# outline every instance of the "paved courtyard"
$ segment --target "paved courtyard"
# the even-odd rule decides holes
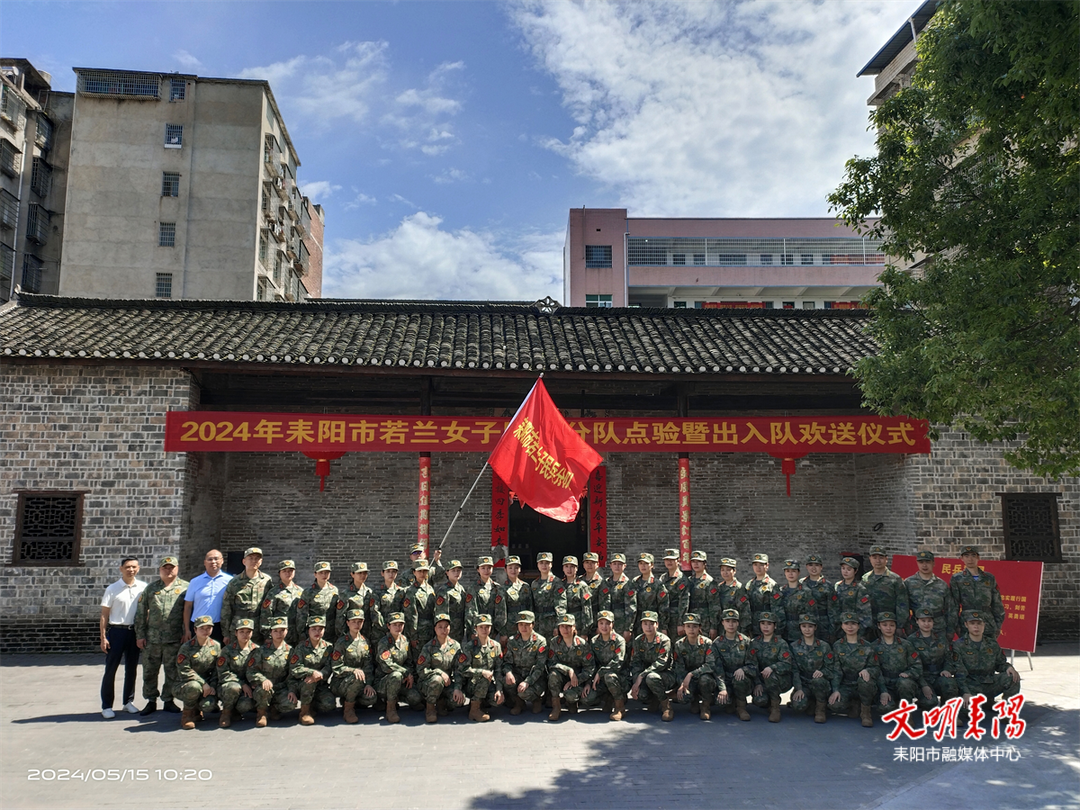
[[[250,718],[225,731],[209,721],[186,733],[178,729],[178,716],[159,712],[147,718],[125,714],[106,722],[97,711],[102,656],[7,656],[0,664],[0,805],[4,808],[175,808],[574,808],[848,808],[1080,808],[1080,658],[1076,645],[1041,645],[1031,672],[1023,655],[1015,662],[1024,680],[1026,732],[1018,739],[887,741],[892,724],[863,729],[856,720],[830,718],[824,727],[785,711],[781,724],[769,724],[758,709],[749,724],[723,714],[706,723],[680,709],[671,724],[635,709],[625,723],[609,723],[596,711],[550,723],[529,714],[514,719],[501,710],[489,724],[472,724],[461,709],[432,728],[424,725],[422,713],[403,712],[401,725],[389,726],[368,713],[356,727],[323,716],[315,728],[299,727],[293,719],[255,730]],[[899,747],[904,747],[905,761],[896,761]]]

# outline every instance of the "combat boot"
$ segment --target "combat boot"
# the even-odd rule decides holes
[[[613,711],[613,701],[612,697],[609,693],[605,693],[602,699],[602,707],[605,712],[609,714]]]
[[[315,720],[312,713],[310,704],[303,704],[300,706],[299,717],[299,723],[302,725],[309,726],[314,724]]]
[[[659,712],[659,701],[654,697],[650,697],[648,701],[646,706],[646,710],[650,712]]]
[[[769,711],[768,722],[777,723],[781,721],[780,708],[780,698],[770,696],[769,703]]]
[[[436,702],[436,708],[439,716],[448,716],[450,709],[449,704],[445,695],[441,695]]]
[[[701,700],[699,715],[702,721],[707,721],[711,719],[711,709],[713,701],[711,695],[707,695]]]
[[[733,698],[734,709],[740,721],[750,721],[751,717],[747,709],[746,701],[744,697],[737,696]]]
[[[863,727],[869,728],[873,727],[873,720],[871,707],[869,704],[863,703],[861,706],[861,723]]]
[[[219,721],[219,727],[224,728],[228,728],[231,726],[233,717],[232,716],[233,713],[231,708],[223,709]]]
[[[425,721],[432,724],[438,722],[439,713],[435,704],[430,702],[426,703],[425,716]]]
[[[523,712],[525,704],[521,698],[515,695],[513,698],[513,705],[509,713],[514,716],[518,716]]]
[[[257,718],[255,722],[255,727],[261,728],[266,727],[267,723],[267,709],[258,708],[257,711]]]
[[[566,710],[568,714],[576,714],[578,710],[578,703],[575,701],[567,701]]]
[[[817,723],[822,724],[826,722],[826,703],[822,700],[817,700],[815,707],[814,722]]]
[[[699,714],[701,710],[701,702],[696,698],[692,698],[690,705],[690,712],[694,714]]]
[[[392,724],[400,722],[400,718],[397,711],[397,705],[396,701],[388,701],[386,706],[385,713],[386,721]]]
[[[620,721],[623,719],[625,711],[625,699],[614,699],[614,710],[610,716],[610,720],[615,721]]]
[[[351,724],[358,723],[359,719],[356,714],[355,709],[355,702],[343,702],[343,716],[346,723]]]
[[[482,711],[480,700],[474,699],[470,702],[469,719],[476,722],[485,722],[490,720],[490,716]]]
[[[181,728],[187,730],[195,729],[195,710],[185,708],[182,712],[181,717]]]
[[[269,719],[273,721],[277,721],[281,718],[280,711],[277,706],[272,705],[269,709]]]
[[[660,702],[660,708],[662,711],[661,720],[667,722],[673,721],[673,712],[670,699],[666,699]]]
[[[552,696],[552,710],[548,718],[549,721],[555,721],[559,720],[561,713],[561,707],[560,698],[557,696]]]
[[[849,701],[848,712],[848,717],[854,719],[859,718],[861,713],[860,702],[857,697],[852,699]]]
[[[540,698],[536,700],[532,701],[531,710],[533,714],[541,714],[543,707],[543,702]]]

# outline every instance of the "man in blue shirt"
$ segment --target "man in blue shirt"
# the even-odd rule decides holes
[[[184,625],[183,643],[189,641],[193,636],[191,616],[209,616],[214,620],[212,639],[223,642],[223,636],[220,619],[225,590],[232,576],[221,570],[224,559],[221,550],[213,549],[208,551],[204,559],[205,573],[190,580],[185,598],[183,621]]]

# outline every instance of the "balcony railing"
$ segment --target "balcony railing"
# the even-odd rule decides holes
[[[17,129],[24,127],[26,122],[26,104],[12,87],[7,85],[2,85],[0,92],[0,118],[8,122]]]
[[[882,240],[854,237],[790,238],[702,238],[680,237],[629,237],[627,241],[627,262],[629,266],[760,266],[884,265],[884,256],[880,248]]]
[[[92,70],[78,72],[77,90],[82,95],[121,97],[149,100],[157,100],[160,95],[161,77],[157,74],[111,71],[101,71]]]

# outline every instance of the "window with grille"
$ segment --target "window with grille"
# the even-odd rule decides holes
[[[170,79],[170,101],[180,101],[185,99],[186,93],[186,80],[178,79]]]
[[[155,297],[160,298],[172,298],[172,289],[173,273],[156,273],[155,292]]]
[[[814,255],[811,253],[801,253],[801,265],[814,265]]]
[[[705,265],[706,259],[705,254],[701,253],[694,253],[693,256],[693,265],[703,266]]]
[[[772,265],[772,254],[768,254],[762,253],[760,256],[760,264],[764,266],[765,265]]]
[[[13,247],[5,243],[0,243],[0,295],[7,296],[13,278],[14,272],[15,251]]]
[[[31,293],[40,293],[42,289],[42,273],[43,263],[40,258],[31,254],[24,255],[21,280],[21,286],[24,291]]]
[[[0,139],[0,171],[12,177],[18,177],[21,162],[21,152],[16,148],[14,144],[6,139]]]
[[[36,143],[43,150],[48,151],[52,145],[54,128],[50,119],[40,112],[39,112],[36,119],[37,120]]]
[[[6,190],[0,190],[0,227],[13,230],[16,226],[18,217],[18,209],[19,199]]]
[[[267,299],[267,283],[265,278],[259,278],[257,286],[257,300],[262,301]]]
[[[29,203],[28,209],[26,239],[43,246],[48,241],[51,218],[50,212],[42,206],[36,203]]]
[[[612,294],[586,294],[586,308],[613,308]]]
[[[7,85],[3,85],[0,91],[0,116],[18,128],[25,126],[25,119],[26,105],[13,88]]]
[[[780,255],[780,265],[794,265],[794,254],[786,253]]]
[[[183,125],[171,124],[165,124],[165,137],[164,144],[165,148],[181,148],[183,137]]]
[[[82,95],[121,96],[144,99],[156,99],[160,97],[161,76],[157,74],[91,70],[78,72],[77,90]]]
[[[1063,562],[1058,519],[1057,493],[1001,493],[1002,512],[1006,559],[1051,562]]]
[[[586,268],[608,268],[612,267],[612,245],[585,245],[585,254]]]
[[[83,493],[61,492],[23,492],[18,494],[16,528],[12,563],[18,565],[77,565],[79,561],[83,504]]]
[[[686,254],[682,253],[676,253],[672,255],[672,264],[677,266],[681,266],[686,264]]]
[[[159,222],[159,246],[168,247],[174,247],[176,235],[176,223],[172,222]]]
[[[162,187],[161,196],[166,197],[178,197],[179,191],[180,174],[171,172],[163,172],[162,179]]]
[[[46,197],[51,189],[52,175],[52,168],[42,157],[34,157],[32,161],[32,169],[31,190],[40,197]]]

